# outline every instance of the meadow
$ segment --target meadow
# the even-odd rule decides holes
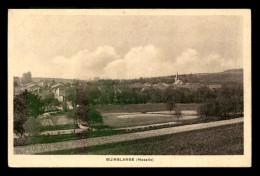
[[[226,125],[224,126],[194,131],[168,135],[154,137],[142,139],[131,141],[127,141],[123,142],[90,147],[51,152],[40,154],[74,154],[105,155],[243,155],[243,122],[238,124]]]

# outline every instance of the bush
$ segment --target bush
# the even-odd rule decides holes
[[[175,108],[175,110],[174,114],[179,121],[179,118],[183,117],[182,116],[182,112],[180,108]]]
[[[33,136],[31,137],[39,135],[42,124],[41,126],[41,120],[33,117],[29,117],[26,122],[25,125],[25,131],[28,132],[29,136]]]
[[[88,123],[91,124],[103,123],[103,119],[101,113],[98,111],[92,108],[89,108],[88,113]]]

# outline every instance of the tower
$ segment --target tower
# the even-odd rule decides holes
[[[178,71],[175,78],[175,83],[178,79],[179,81],[178,73]]]

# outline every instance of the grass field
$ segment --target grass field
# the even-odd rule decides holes
[[[238,124],[229,125],[194,131],[155,137],[131,141],[110,144],[99,146],[94,146],[92,147],[75,149],[45,153],[43,154],[80,154],[103,155],[242,155],[244,150],[243,149],[243,122]]]
[[[165,116],[163,115],[161,116],[150,114],[147,116],[142,116],[142,113],[139,117],[125,118],[119,118],[115,115],[111,115],[108,117],[103,119],[105,125],[107,125],[116,128],[130,127],[137,126],[148,125],[161,123],[172,122],[178,121],[176,117],[174,115],[170,116]],[[182,121],[182,119],[179,120]]]
[[[158,104],[141,104],[119,105],[99,105],[94,107],[103,114],[104,118],[103,120],[105,125],[106,125],[118,128],[137,126],[143,125],[147,125],[159,123],[163,123],[175,121],[178,120],[173,116],[163,116],[159,117],[151,114],[149,117],[147,116],[135,118],[117,118],[115,114],[115,116],[110,114],[109,116],[105,115],[108,113],[126,113],[143,112],[143,113],[147,112],[164,111],[168,111],[165,104],[161,103],[156,103]],[[183,110],[196,110],[199,105],[197,104],[177,104],[177,108],[178,107]]]
[[[117,113],[115,112],[122,113],[141,112],[145,112],[160,111],[167,111],[166,105],[163,103],[157,103],[153,104],[138,104],[120,105],[97,105],[93,106],[95,109],[102,113]],[[182,110],[196,110],[199,105],[200,104],[177,104],[177,108],[178,107]]]

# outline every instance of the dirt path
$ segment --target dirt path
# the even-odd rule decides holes
[[[38,144],[27,146],[22,146],[14,147],[14,153],[17,154],[32,154],[44,152],[63,150],[77,148],[86,147],[111,143],[126,141],[145,138],[157,136],[177,133],[189,131],[202,129],[237,123],[242,122],[243,122],[243,118],[237,118],[235,119],[227,120],[205,123],[188,125],[175,127],[166,128],[155,130],[141,132],[133,133],[108,136],[93,138],[84,139],[69,141],[45,144]]]

